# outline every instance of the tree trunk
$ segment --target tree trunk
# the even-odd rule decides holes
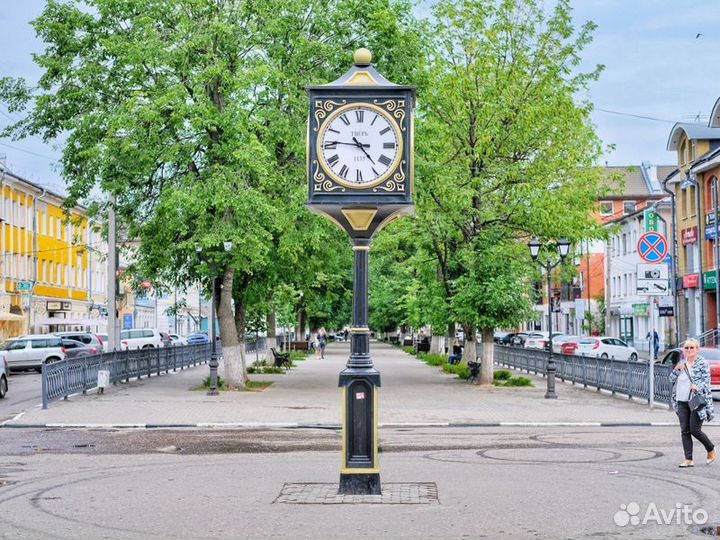
[[[467,325],[463,324],[464,335],[465,339],[465,345],[463,351],[462,363],[466,363],[469,361],[476,361],[477,357],[477,346],[475,329],[474,325]]]
[[[494,335],[494,328],[482,328],[482,362],[479,383],[482,386],[492,386],[494,379],[494,343],[493,339]]]
[[[267,316],[267,330],[266,349],[266,353],[265,357],[267,363],[271,364],[275,361],[272,353],[271,348],[277,348],[276,319],[276,315],[273,309]]]
[[[305,341],[306,316],[306,312],[304,308],[300,308],[298,315],[298,325],[296,329],[296,334],[295,341]]]
[[[232,306],[232,297],[234,274],[234,269],[229,268],[224,271],[221,285],[217,290],[220,294],[216,294],[217,302],[216,306],[223,348],[224,379],[227,389],[232,390],[246,385],[247,377],[244,360],[244,346],[239,339]]]
[[[432,354],[445,355],[445,336],[441,335],[436,335],[433,333],[431,342],[431,346],[430,353]]]

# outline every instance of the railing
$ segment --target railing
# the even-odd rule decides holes
[[[556,376],[562,380],[580,384],[585,388],[591,387],[598,391],[603,390],[626,395],[631,398],[636,397],[649,399],[649,364],[645,362],[638,362],[582,356],[553,354],[557,367]],[[541,375],[545,374],[548,353],[542,350],[519,348],[496,345],[494,355],[495,363]],[[672,385],[669,378],[671,371],[670,366],[654,364],[654,401],[670,404]]]
[[[696,337],[701,347],[718,347],[720,331],[717,329],[712,329],[703,333]]]
[[[84,393],[98,386],[98,371],[103,370],[109,371],[109,383],[126,382],[133,378],[139,379],[184,368],[209,362],[212,350],[211,344],[203,344],[119,351],[84,357],[69,359],[42,365],[42,408],[47,409],[49,403],[62,398],[66,399],[69,395],[80,392]],[[246,343],[246,354],[265,350],[265,339],[261,338],[256,342]],[[222,346],[218,342],[216,354],[222,357]]]

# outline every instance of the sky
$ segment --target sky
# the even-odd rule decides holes
[[[673,123],[699,121],[706,124],[713,105],[720,96],[720,82],[717,75],[719,61],[716,51],[720,50],[720,9],[717,0],[692,0],[683,2],[664,0],[575,0],[572,4],[577,25],[590,20],[598,25],[593,41],[583,53],[583,66],[589,70],[599,63],[606,67],[598,82],[593,83],[587,96],[579,96],[594,103],[595,109],[592,119],[602,140],[609,147],[602,160],[610,165],[636,165],[645,160],[658,165],[674,163],[674,153],[666,151],[667,138]],[[39,15],[44,3],[40,0],[0,0],[0,76],[24,77],[33,84],[41,74],[32,61],[32,54],[43,50],[43,45],[35,36],[30,21]],[[4,153],[8,168],[19,175],[56,191],[62,190],[63,182],[57,164],[60,154],[59,143],[46,143],[37,138],[15,141],[0,138],[0,158]],[[19,117],[8,112],[4,104],[0,104],[0,127]],[[555,3],[547,0],[548,7]]]

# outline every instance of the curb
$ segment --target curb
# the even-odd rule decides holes
[[[273,423],[251,422],[226,423],[222,422],[212,423],[67,423],[26,423],[9,421],[0,425],[0,428],[31,429],[182,429],[244,429],[248,430],[273,429],[296,429],[300,430],[311,429],[342,430],[341,424],[323,423]],[[456,423],[451,422],[443,423],[395,423],[379,424],[380,429],[411,428],[502,428],[508,427],[519,428],[554,427],[598,427],[602,428],[675,427],[679,425],[675,422],[521,422]]]

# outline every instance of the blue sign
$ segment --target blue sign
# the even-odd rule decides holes
[[[707,240],[714,240],[715,238],[715,228],[714,224],[705,228],[705,235]]]
[[[123,316],[123,329],[132,329],[133,327],[133,315],[131,314],[126,314],[124,315]]]
[[[644,234],[640,237],[637,245],[638,253],[643,260],[649,263],[661,263],[668,253],[668,249],[667,242],[663,235],[657,232],[652,231]]]

